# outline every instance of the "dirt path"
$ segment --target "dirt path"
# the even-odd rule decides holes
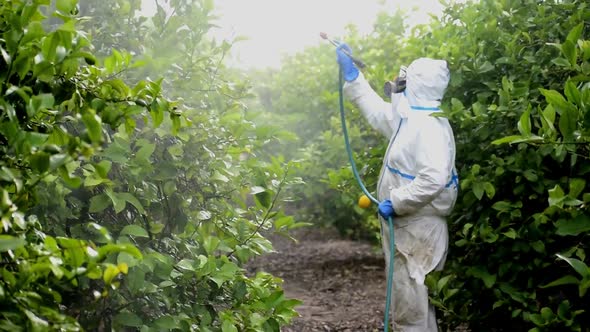
[[[293,236],[300,241],[297,243],[281,238],[272,237],[277,253],[264,256],[253,262],[248,269],[252,271],[266,271],[283,279],[286,296],[303,300],[303,305],[297,308],[301,316],[294,321],[292,325],[283,329],[284,332],[332,331],[347,332],[371,332],[384,330],[382,324],[386,285],[383,256],[379,250],[368,244],[343,240],[333,231],[319,231],[315,229],[304,229]]]

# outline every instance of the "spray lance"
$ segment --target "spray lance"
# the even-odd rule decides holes
[[[339,103],[342,128],[345,144],[349,160],[355,179],[365,195],[370,201],[363,203],[364,207],[368,207],[371,201],[377,205],[379,201],[369,193],[360,177],[356,167],[350,143],[345,119],[343,93],[343,78],[342,71],[339,71]],[[394,255],[391,253],[388,272],[386,296],[386,301],[384,315],[384,332],[388,332],[389,328],[389,319],[392,290],[394,259]],[[397,78],[392,81],[385,83],[384,90],[387,96],[391,96],[391,93],[395,93],[402,92],[405,88],[405,67],[401,67],[400,74]],[[389,237],[390,241],[389,246],[390,250],[394,250],[395,246],[394,239],[393,223],[392,216],[388,218]],[[365,63],[353,57],[350,53],[342,48],[343,53],[350,57],[354,64],[361,69],[366,67]],[[321,38],[327,40],[338,48],[342,43],[330,39],[326,33],[322,32],[320,34]],[[363,207],[361,204],[363,198],[362,196],[358,203]]]
[[[385,82],[383,87],[384,95],[388,97],[395,93],[400,93],[404,91],[406,87],[406,76],[407,66],[401,66],[398,76],[391,81]],[[343,49],[341,51],[348,56],[359,69],[363,69],[367,66],[365,63],[351,55],[347,50]],[[328,41],[335,46],[339,47],[341,43],[331,39],[328,36],[326,32],[321,32],[320,37]]]

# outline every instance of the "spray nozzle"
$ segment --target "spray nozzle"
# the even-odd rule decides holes
[[[346,50],[342,50],[342,52],[348,56],[359,69],[362,69],[366,67],[366,64],[360,60],[354,57],[348,52]],[[328,37],[327,33],[323,32],[320,32],[320,37],[323,39],[327,40],[335,46],[338,47],[342,44],[338,42],[333,40]]]

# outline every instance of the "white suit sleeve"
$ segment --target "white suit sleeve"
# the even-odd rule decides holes
[[[452,143],[443,123],[446,120],[430,117],[426,117],[422,119],[421,130],[417,135],[415,142],[416,156],[415,164],[416,174],[414,180],[404,186],[391,190],[390,197],[396,214],[401,215],[411,214],[434,200],[445,188],[450,179],[453,163],[452,156],[450,152]]]
[[[361,72],[355,81],[345,83],[344,88],[344,93],[351,102],[358,106],[364,116],[372,127],[387,137],[389,139],[398,128],[400,120],[400,115],[395,110],[395,106],[383,100],[371,87]]]

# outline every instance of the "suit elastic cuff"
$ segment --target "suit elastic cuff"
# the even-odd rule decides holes
[[[366,94],[367,88],[369,83],[365,79],[363,73],[359,71],[358,75],[354,80],[350,81],[345,80],[344,87],[344,92],[347,98],[353,101]]]
[[[390,200],[392,203],[393,208],[395,217],[396,216],[399,216],[404,214],[406,213],[403,209],[402,205],[399,199],[397,198],[398,196],[395,191],[396,190],[392,190],[390,193]]]

